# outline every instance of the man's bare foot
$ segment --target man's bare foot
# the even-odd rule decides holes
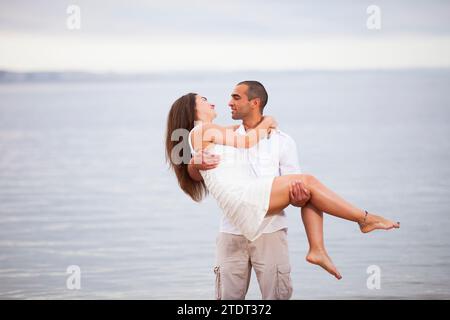
[[[339,280],[343,277],[341,275],[339,272],[326,252],[327,251],[321,250],[310,250],[306,257],[306,260],[311,263],[314,264],[318,265],[325,269],[328,272],[334,276]]]
[[[361,232],[366,233],[370,232],[377,229],[388,230],[395,228],[400,228],[400,223],[391,221],[380,216],[375,215],[371,214],[367,214],[364,222],[360,222],[358,223],[360,227]]]

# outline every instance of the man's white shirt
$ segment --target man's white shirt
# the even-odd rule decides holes
[[[269,138],[264,138],[255,146],[249,149],[241,149],[242,152],[246,152],[247,159],[249,160],[253,172],[257,177],[264,176],[276,176],[290,174],[297,174],[301,173],[298,159],[296,143],[290,136],[279,130],[272,132]],[[284,211],[280,213],[265,217],[259,229],[258,234],[265,233],[271,233],[283,229],[287,229],[287,218]],[[242,235],[238,228],[233,225],[223,214],[220,227],[220,232]],[[242,124],[235,132],[243,135],[247,132]]]

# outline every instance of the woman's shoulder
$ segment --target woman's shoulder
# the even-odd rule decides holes
[[[206,136],[212,135],[210,134],[214,135],[215,132],[218,132],[223,133],[221,132],[227,128],[220,125],[212,123],[205,123],[203,124],[199,124],[194,126],[190,133],[191,134],[204,137],[206,132],[208,135]]]
[[[202,129],[203,130],[209,129],[212,128],[222,128],[223,126],[213,123],[209,122],[207,123],[200,123],[195,125],[193,129],[198,130]]]
[[[195,124],[193,128],[190,130],[189,134],[190,138],[191,136],[195,136],[198,137],[203,135],[203,132],[207,126],[207,124],[199,123],[200,124]]]
[[[190,143],[194,150],[199,151],[197,150],[204,149],[210,147],[212,137],[217,134],[217,130],[223,129],[223,127],[219,125],[212,123],[201,123],[195,125],[191,131],[190,130],[189,137]],[[219,130],[219,135],[221,133]]]
[[[199,123],[194,125],[194,126],[189,133],[189,137],[188,135],[190,145],[193,150],[193,151],[197,151],[201,149],[202,149],[203,141],[203,137],[204,131],[207,127],[208,129],[208,124]]]

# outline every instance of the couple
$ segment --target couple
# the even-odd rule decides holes
[[[196,201],[200,201],[208,192],[214,197],[223,211],[221,230],[217,240],[216,299],[244,299],[248,288],[252,265],[256,272],[263,299],[289,299],[292,293],[289,259],[286,236],[286,218],[283,211],[288,205],[301,206],[303,220],[310,248],[306,258],[308,262],[319,265],[337,278],[341,276],[326,252],[323,239],[323,212],[357,223],[363,233],[379,229],[399,228],[399,224],[355,207],[330,190],[312,175],[299,173],[295,143],[290,137],[277,129],[276,121],[271,117],[262,115],[268,98],[265,88],[258,81],[243,81],[234,88],[229,105],[232,111],[232,119],[242,119],[244,124],[225,127],[213,123],[216,113],[213,106],[206,98],[194,93],[186,94],[175,101],[170,109],[167,121],[166,144],[166,157],[177,178],[181,189]],[[179,143],[179,136],[184,137]]]

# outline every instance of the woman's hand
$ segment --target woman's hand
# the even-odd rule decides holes
[[[265,121],[269,127],[270,128],[276,128],[278,125],[274,117],[270,116],[264,116],[264,120],[262,121]]]
[[[267,130],[269,138],[272,131],[274,131],[277,127],[278,125],[275,119],[271,116],[264,116],[264,120],[268,126]]]

